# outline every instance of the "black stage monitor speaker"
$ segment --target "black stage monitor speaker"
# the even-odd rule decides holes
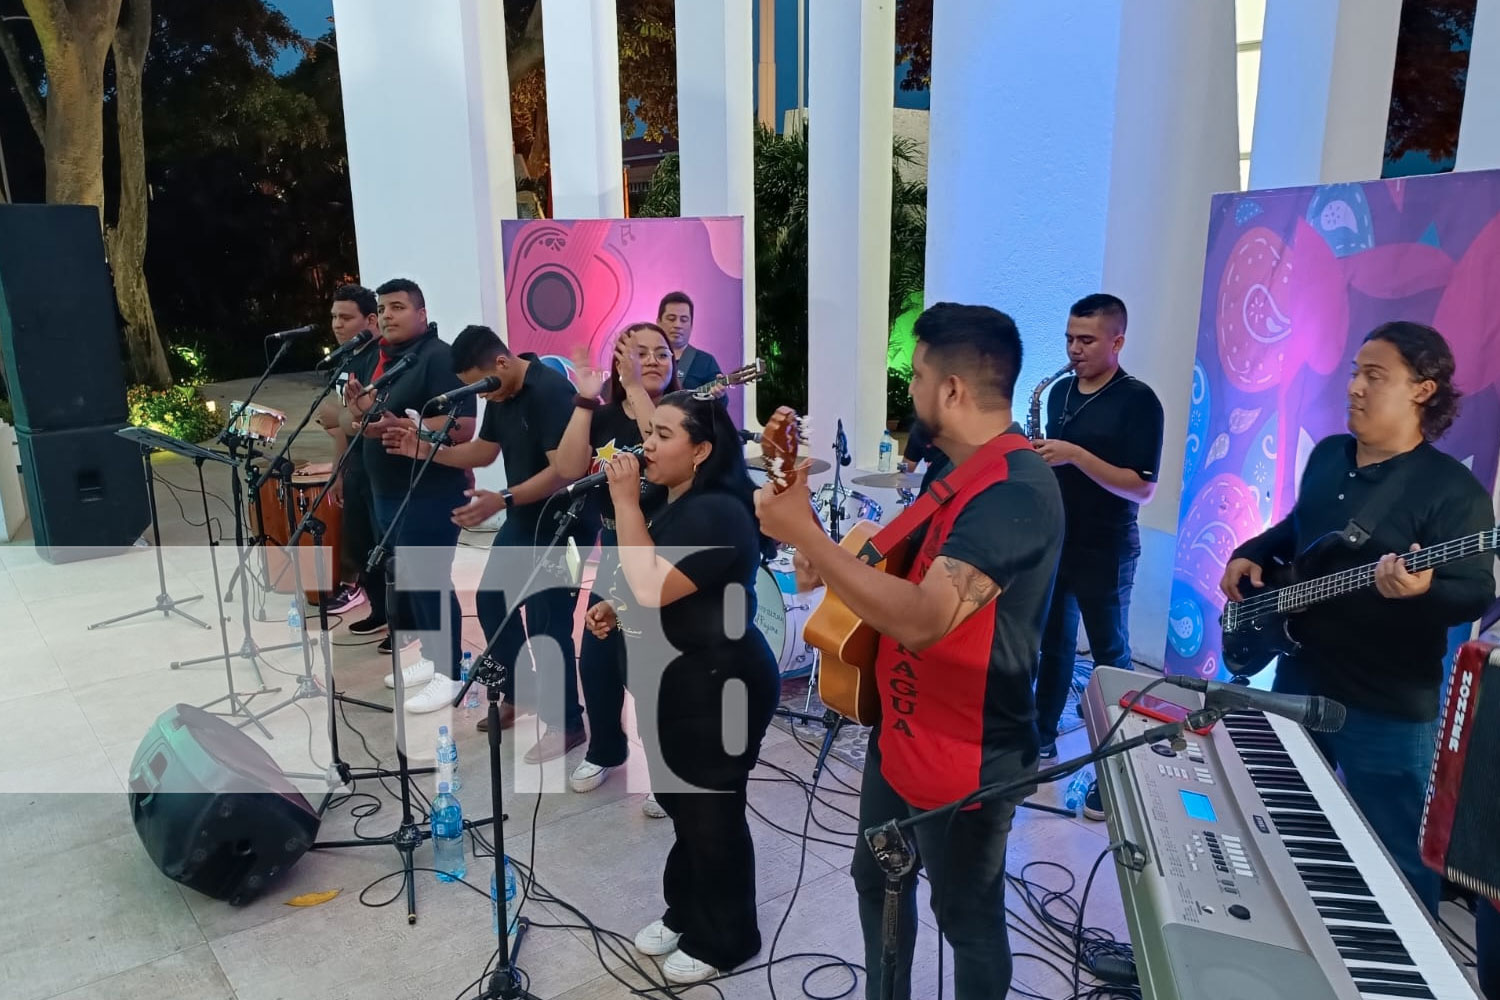
[[[56,205],[0,205],[0,344],[17,430],[39,432],[123,423],[127,420],[126,386],[116,302],[96,209],[88,206]]]
[[[17,440],[35,544],[41,556],[52,562],[68,562],[114,554],[134,544],[151,521],[140,447],[115,435],[123,423],[97,427],[36,433],[19,432]]]
[[[321,819],[302,795],[297,792],[268,753],[243,732],[221,718],[190,705],[179,704],[161,714],[138,747],[130,769],[129,800],[133,823],[150,858],[166,876],[207,896],[242,906],[258,897],[308,850],[315,838]]]

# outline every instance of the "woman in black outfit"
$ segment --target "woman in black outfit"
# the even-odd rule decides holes
[[[618,530],[620,569],[634,604],[624,612],[604,601],[589,608],[586,626],[598,637],[623,628],[630,640],[630,676],[657,799],[674,822],[676,840],[667,859],[663,882],[667,912],[636,935],[635,946],[642,954],[667,957],[662,971],[674,984],[700,982],[740,965],[761,950],[756,910],[754,851],[746,818],[747,783],[780,693],[776,659],[755,624],[755,573],[774,545],[760,533],[753,511],[753,492],[737,431],[719,404],[690,392],[675,392],[659,400],[644,448],[645,479],[667,489],[667,504],[648,524],[640,506],[640,464],[633,454],[614,457],[607,468]],[[653,634],[665,643],[652,647]]]
[[[656,404],[663,394],[678,388],[678,377],[666,333],[654,323],[638,323],[625,328],[616,343],[605,403],[598,398],[604,387],[604,372],[577,361],[575,410],[557,450],[556,470],[573,481],[601,468],[618,449],[641,445],[650,428]],[[570,773],[569,784],[574,792],[587,792],[601,786],[613,769],[625,764],[630,747],[621,721],[625,691],[625,654],[622,634],[615,632],[601,638],[586,630],[581,643],[579,665],[589,726],[589,743],[585,759]],[[596,574],[597,591],[589,595],[589,608],[607,598],[606,588],[616,581],[614,554],[617,543],[614,506],[605,490],[591,494],[603,522],[600,538],[602,558]],[[642,507],[652,512],[665,499],[662,488],[645,484]],[[647,815],[661,819],[665,814],[651,796],[644,805]]]

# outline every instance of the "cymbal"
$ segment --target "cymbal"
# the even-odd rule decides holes
[[[798,466],[806,466],[803,470],[805,475],[817,475],[831,470],[831,464],[825,460],[805,457],[799,459]],[[747,465],[752,472],[768,473],[764,456],[756,455],[747,459]]]
[[[916,490],[920,489],[923,478],[922,474],[912,473],[891,472],[887,473],[868,474],[863,476],[854,477],[851,482],[856,485],[881,488]]]

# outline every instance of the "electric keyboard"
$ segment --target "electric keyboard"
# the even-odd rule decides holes
[[[1242,710],[1227,716],[1204,736],[1188,733],[1181,753],[1164,744],[1142,747],[1102,762],[1096,770],[1112,843],[1120,843],[1116,866],[1143,995],[1154,1000],[1253,1000],[1283,998],[1302,1000],[1480,1000],[1476,990],[1444,945],[1433,923],[1306,733],[1292,721]],[[1084,698],[1084,719],[1096,744],[1121,713],[1120,697],[1144,685],[1141,673],[1097,667]],[[1129,738],[1160,723],[1131,712],[1115,739]],[[1173,688],[1170,698],[1192,710],[1203,705],[1199,694]]]

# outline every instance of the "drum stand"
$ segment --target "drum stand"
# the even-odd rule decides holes
[[[154,476],[151,455],[154,448],[142,443],[140,447],[144,470],[151,515],[156,563],[160,589],[153,606],[88,625],[88,630],[95,630],[159,611],[165,619],[174,613],[206,630],[212,629],[207,623],[181,610],[179,606],[203,599],[201,594],[183,599],[172,598],[168,593],[164,568],[159,515],[154,486]]]

